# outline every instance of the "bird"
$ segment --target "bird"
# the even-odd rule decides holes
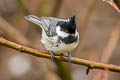
[[[23,17],[27,20],[34,23],[35,24],[36,24],[41,27],[42,31],[42,34],[41,41],[43,44],[46,50],[50,52],[50,56],[52,61],[53,59],[55,54],[63,55],[63,53],[69,53],[67,54],[68,60],[68,62],[71,63],[71,54],[70,52],[72,51],[78,46],[79,42],[79,32],[78,32],[76,23],[75,16],[69,17],[71,18],[66,19],[51,17],[39,17],[32,15],[26,15],[28,16]]]

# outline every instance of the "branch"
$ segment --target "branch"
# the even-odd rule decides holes
[[[110,5],[117,11],[120,13],[120,0],[102,0],[108,3]]]
[[[15,43],[7,40],[1,37],[0,38],[0,45],[2,45],[16,50],[22,52],[35,56],[39,57],[46,58],[50,59],[50,54],[46,52],[41,52],[37,50],[23,46]],[[71,63],[72,63],[85,66],[88,67],[90,67],[92,69],[99,69],[103,70],[107,69],[114,72],[120,72],[120,66],[118,66],[110,64],[99,63],[95,62],[82,59],[72,57],[71,59]],[[65,62],[69,62],[68,61],[67,57],[63,56],[59,56],[57,55],[53,57],[55,58],[53,59],[63,61]]]

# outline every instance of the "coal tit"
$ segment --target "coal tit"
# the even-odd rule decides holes
[[[24,17],[26,18],[24,19],[28,19],[27,20],[32,22],[38,25],[42,28],[42,36],[41,41],[44,45],[46,49],[46,50],[50,51],[51,57],[52,61],[53,60],[54,54],[63,54],[64,52],[68,52],[68,60],[70,64],[71,60],[70,58],[71,56],[70,51],[71,51],[76,48],[79,42],[79,33],[77,31],[76,25],[75,16],[72,17],[68,19],[62,19],[50,17],[40,17],[40,18],[33,15],[29,15]]]

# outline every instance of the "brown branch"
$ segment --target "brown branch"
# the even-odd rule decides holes
[[[120,0],[102,0],[104,1],[114,8],[114,9],[120,13]]]
[[[49,58],[50,60],[50,56],[49,53],[45,52],[41,52],[37,50],[23,46],[15,43],[7,40],[1,37],[0,38],[0,45],[2,45],[16,50],[22,52],[35,56],[45,58]],[[88,67],[90,67],[92,69],[98,69],[105,70],[106,68],[111,71],[116,72],[120,72],[120,66],[118,66],[110,64],[99,63],[95,62],[82,59],[72,57],[71,59],[71,63],[72,63],[85,66]],[[57,55],[53,57],[55,58],[53,59],[63,61],[65,62],[69,62],[68,61],[67,57],[63,56],[59,56]]]

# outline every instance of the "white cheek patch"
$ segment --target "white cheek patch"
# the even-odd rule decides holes
[[[77,37],[78,35],[77,29],[76,32],[72,34],[69,35]]]
[[[70,19],[67,19],[66,22],[70,22]]]
[[[75,36],[78,36],[78,33],[76,29]]]
[[[69,34],[60,30],[60,27],[57,27],[56,30],[56,34],[57,32],[58,36],[64,37],[68,37],[69,35]]]

